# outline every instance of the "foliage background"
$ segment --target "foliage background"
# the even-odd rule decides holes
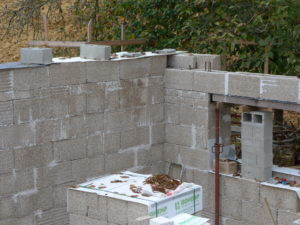
[[[0,30],[2,30],[2,41],[10,37],[42,39],[42,14],[48,14],[51,40],[86,40],[86,25],[92,17],[94,24],[94,40],[111,40],[120,38],[120,23],[126,23],[126,39],[141,38],[149,39],[147,44],[142,46],[132,46],[126,50],[139,51],[167,48],[176,48],[192,52],[220,54],[226,57],[227,70],[238,71],[263,72],[264,58],[267,54],[270,58],[270,73],[279,74],[295,75],[300,74],[300,0],[63,0],[17,0],[10,3],[3,3],[0,12]],[[77,54],[77,50],[63,49],[57,49],[56,55]]]

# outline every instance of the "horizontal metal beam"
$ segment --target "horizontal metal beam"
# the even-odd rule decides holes
[[[131,40],[123,40],[103,41],[88,42],[76,41],[42,41],[38,40],[38,41],[33,40],[28,42],[29,46],[37,46],[56,47],[80,47],[81,44],[87,44],[104,45],[115,46],[119,46],[124,45],[122,46],[131,45],[137,45],[146,43],[147,40],[145,39],[135,39]]]
[[[215,102],[220,102],[234,104],[239,105],[252,106],[264,108],[280,109],[290,111],[300,112],[300,104],[294,103],[277,101],[265,100],[261,100],[250,98],[245,97],[229,96],[214,94],[212,94],[212,101]]]

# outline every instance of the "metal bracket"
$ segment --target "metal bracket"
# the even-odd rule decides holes
[[[219,147],[219,151],[220,155],[223,151],[223,149],[224,145],[222,144],[216,144],[216,142],[212,148],[212,153],[215,153],[215,149],[218,147]]]

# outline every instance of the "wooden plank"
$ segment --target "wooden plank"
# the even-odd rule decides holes
[[[80,47],[80,45],[86,43],[90,44],[103,45],[115,46],[128,45],[135,45],[142,44],[146,43],[146,39],[134,39],[132,40],[126,40],[102,41],[90,42],[70,41],[34,41],[36,40],[30,41],[28,42],[29,46],[38,46],[57,47]]]
[[[89,44],[106,45],[112,46],[131,45],[137,45],[146,43],[147,40],[145,39],[134,39],[132,40],[119,40],[107,41],[103,41],[89,42]]]
[[[262,108],[266,108],[279,109],[291,111],[300,112],[300,104],[295,103],[285,102],[266,100],[261,100],[250,98],[242,97],[230,96],[226,96],[222,95],[212,94],[212,101],[215,102],[220,102],[233,104],[240,105],[253,106]]]
[[[80,47],[80,45],[85,43],[87,42],[82,42],[66,41],[30,41],[27,43],[31,46],[39,46],[56,47]]]

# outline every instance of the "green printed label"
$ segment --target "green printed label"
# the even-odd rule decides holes
[[[200,195],[198,194],[196,194],[176,202],[175,203],[175,207],[176,211],[178,211],[183,208],[187,207],[189,205],[194,204],[194,202],[198,200],[200,197]]]
[[[162,208],[159,208],[156,210],[149,213],[149,217],[150,215],[152,217],[158,215],[156,216],[160,216],[166,213],[167,211],[167,206],[166,206]]]

